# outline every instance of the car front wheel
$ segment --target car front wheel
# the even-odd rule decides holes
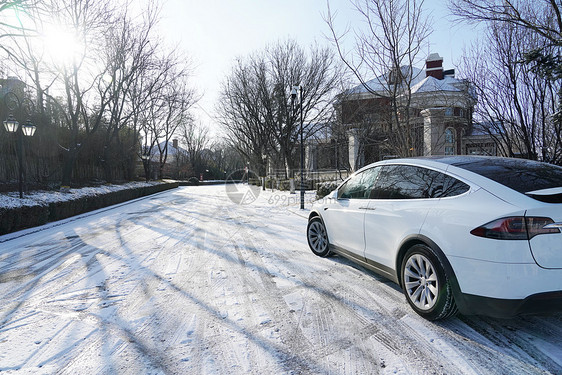
[[[331,255],[327,233],[323,222],[319,217],[315,217],[310,219],[307,227],[307,238],[309,246],[313,253],[321,257],[326,257]]]
[[[416,313],[429,320],[434,320],[443,319],[455,315],[457,310],[453,295],[451,286],[439,257],[432,249],[425,245],[421,244],[417,244],[412,247],[406,252],[401,269],[401,275],[404,293],[410,305]]]

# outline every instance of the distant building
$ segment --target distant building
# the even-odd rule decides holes
[[[23,98],[26,85],[23,81],[19,80],[19,78],[15,77],[9,77],[5,78],[0,78],[0,98],[4,98],[7,92],[12,92],[17,95],[18,98]]]
[[[386,145],[388,132],[393,114],[389,97],[389,89],[396,88],[399,101],[401,93],[405,101],[408,96],[403,94],[410,90],[410,125],[414,135],[410,149],[415,156],[429,155],[496,154],[496,149],[493,139],[482,131],[476,131],[473,122],[473,111],[477,101],[469,81],[455,78],[455,70],[443,70],[443,58],[435,53],[427,58],[424,70],[413,67],[403,67],[398,71],[393,71],[346,91],[338,96],[337,107],[341,121],[340,125],[345,133],[349,168],[356,170],[368,163],[392,157],[392,152]],[[333,138],[327,137],[309,146],[308,157],[312,158],[334,145]],[[310,161],[306,164],[314,168],[314,163]],[[402,84],[399,80],[410,83]],[[338,145],[344,143],[340,139]]]
[[[2,121],[10,114],[17,116],[19,115],[18,110],[19,106],[17,100],[22,100],[25,96],[26,86],[24,82],[20,80],[16,77],[9,77],[7,78],[0,78],[0,116],[3,116]],[[14,93],[15,97],[10,95],[8,96],[5,95],[9,93]]]
[[[465,134],[462,138],[462,150],[461,154],[468,155],[483,155],[496,156],[499,154],[498,147],[498,143],[502,143],[499,131],[502,128],[496,123],[493,127],[488,123],[484,124],[474,124],[471,129],[471,133]]]
[[[187,150],[179,146],[177,139],[173,139],[167,142],[163,141],[157,145],[152,147],[149,160],[151,172],[151,178],[156,179],[160,177],[182,179],[190,177],[193,173],[189,160],[189,154]],[[161,157],[167,152],[166,162],[162,172],[164,176],[158,176]],[[140,175],[144,174],[144,170],[141,168],[143,163],[139,160],[137,172]],[[148,154],[148,149],[144,148],[143,153]]]

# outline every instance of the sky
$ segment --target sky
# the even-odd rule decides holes
[[[242,57],[263,49],[268,45],[291,38],[297,41],[303,48],[315,43],[322,45],[331,45],[326,36],[331,32],[323,18],[327,11],[327,0],[321,0],[172,0],[164,0],[161,28],[164,39],[172,45],[177,45],[192,59],[193,73],[192,82],[197,91],[203,96],[193,110],[198,122],[209,127],[214,136],[220,135],[219,127],[213,117],[221,83],[229,75],[237,57]],[[433,20],[433,32],[430,38],[430,49],[427,54],[437,52],[444,58],[444,69],[457,68],[464,49],[474,38],[475,34],[469,25],[455,22],[449,14],[445,0],[425,0],[425,7]],[[356,25],[362,21],[353,10],[348,0],[329,0],[331,9],[338,12],[336,26],[344,28],[349,24]]]

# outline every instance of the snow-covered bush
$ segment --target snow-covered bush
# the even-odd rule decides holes
[[[317,186],[317,190],[316,197],[317,199],[321,199],[327,195],[332,191],[336,189],[341,181],[327,181],[325,182],[319,183]]]

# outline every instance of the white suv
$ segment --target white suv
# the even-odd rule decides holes
[[[386,160],[364,167],[345,181],[310,213],[307,231],[308,244],[315,254],[324,257],[336,253],[391,279],[401,286],[408,302],[417,313],[430,320],[442,319],[458,313],[507,317],[526,312],[536,312],[562,308],[562,167],[520,159],[467,156]]]

